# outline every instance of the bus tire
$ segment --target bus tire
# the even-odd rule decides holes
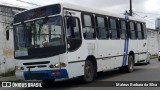
[[[50,86],[54,84],[55,80],[56,79],[51,79],[53,80],[42,80],[42,81],[45,85]]]
[[[87,60],[85,63],[84,72],[84,77],[83,77],[85,82],[92,82],[94,78],[94,73],[95,71],[93,66],[94,66],[91,61]]]
[[[134,66],[134,59],[132,55],[129,55],[128,60],[128,65],[126,67],[126,71],[129,73],[133,72]]]

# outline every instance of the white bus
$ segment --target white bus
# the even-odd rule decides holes
[[[141,20],[130,17],[129,16],[129,20],[125,19],[125,16],[112,14],[104,11],[96,10],[66,3],[60,3],[37,8],[25,11],[20,13],[15,16],[14,21],[14,47],[16,67],[16,78],[24,80],[42,80],[44,83],[48,83],[52,82],[56,79],[69,78],[67,79],[81,76],[87,82],[92,82],[97,75],[97,72],[104,71],[111,69],[118,68],[123,71],[132,72],[134,68],[134,64],[140,62],[147,62],[147,58],[148,56],[147,51],[146,28],[145,22]]]

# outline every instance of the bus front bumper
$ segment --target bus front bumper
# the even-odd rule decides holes
[[[17,79],[24,80],[46,80],[57,79],[68,78],[68,74],[66,69],[61,69],[59,70],[47,70],[33,71],[27,71],[16,73],[16,75]]]

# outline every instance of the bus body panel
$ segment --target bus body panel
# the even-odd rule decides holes
[[[97,65],[101,67],[99,68],[103,68],[102,70],[104,71],[109,69],[118,67],[122,66],[122,56],[121,43],[120,45],[121,41],[119,40],[112,40],[108,39],[110,40],[97,40],[98,48],[98,58],[99,58],[103,61],[99,62],[103,64],[101,65],[103,66]]]
[[[145,40],[139,40],[138,43],[138,47],[139,57],[139,61],[137,62],[145,62],[147,58],[147,41]]]

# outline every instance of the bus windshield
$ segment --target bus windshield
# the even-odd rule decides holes
[[[29,52],[28,50],[36,49],[51,48],[65,45],[64,40],[64,35],[62,25],[62,17],[60,16],[56,16],[52,17],[47,17],[40,19],[35,20],[27,22],[21,22],[21,24],[15,25],[14,29],[15,47],[15,55],[16,57],[23,56],[28,56]],[[23,50],[23,55],[22,53]],[[25,54],[24,52],[25,50]]]

